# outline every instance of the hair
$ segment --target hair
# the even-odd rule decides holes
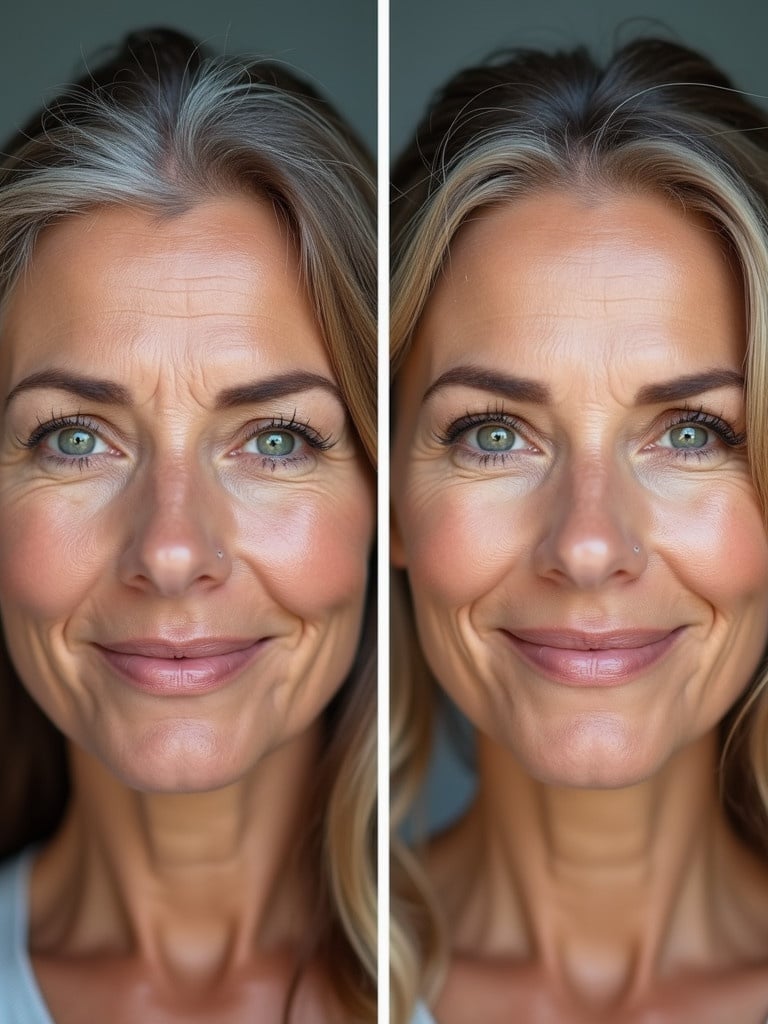
[[[370,158],[330,105],[302,81],[279,65],[209,56],[190,38],[163,28],[131,33],[114,55],[43,109],[6,147],[0,170],[0,309],[34,256],[37,239],[50,225],[95,209],[124,206],[172,217],[212,198],[243,195],[270,201],[296,245],[302,272],[336,377],[365,454],[373,467],[376,448],[375,196]],[[350,1020],[371,1021],[375,1016],[376,913],[374,812],[375,808],[375,577],[370,571],[367,608],[357,657],[347,679],[324,714],[325,741],[315,780],[302,855],[313,882],[315,908],[284,1010],[288,1020],[300,977],[310,960],[320,959]],[[27,695],[2,643],[0,647],[0,752],[3,785],[0,790],[0,857],[51,836],[61,821],[70,792],[64,739]]]
[[[392,373],[402,366],[419,320],[461,225],[478,210],[533,195],[564,191],[591,203],[614,194],[657,195],[681,211],[706,217],[743,279],[747,330],[746,397],[749,456],[755,487],[765,515],[768,508],[768,220],[768,119],[706,57],[673,42],[647,38],[628,43],[601,68],[584,48],[552,54],[526,50],[505,53],[453,77],[437,95],[393,172]],[[426,877],[414,852],[395,836],[393,840],[393,1020],[406,1021],[418,992],[428,997],[436,991],[446,960],[445,941]],[[736,830],[764,856],[768,854],[768,671],[764,664],[722,727],[721,796]],[[395,827],[418,785],[428,754],[434,683],[417,649],[407,591],[401,572],[393,585],[394,652],[404,661],[393,673],[392,759]]]

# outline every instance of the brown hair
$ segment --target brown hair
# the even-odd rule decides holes
[[[170,216],[212,197],[239,194],[267,197],[286,223],[299,251],[301,268],[343,397],[372,467],[376,448],[375,196],[370,158],[332,108],[301,80],[277,65],[210,57],[189,38],[164,28],[130,34],[114,56],[46,107],[5,148],[7,155],[0,169],[0,308],[31,259],[40,233],[55,222],[101,206],[127,205]],[[316,912],[296,975],[310,958],[321,957],[340,1000],[354,1020],[369,1021],[375,1017],[375,966],[376,932],[373,822],[375,802],[375,579],[371,573],[365,623],[354,667],[325,714],[325,752],[315,777],[314,819],[307,823],[304,854],[316,897]],[[2,644],[0,650],[0,753],[4,783],[0,792],[0,856],[8,856],[32,842],[49,837],[60,822],[69,793],[64,739],[27,695]],[[289,1015],[295,982],[285,1012]]]
[[[508,53],[455,75],[438,94],[393,172],[393,256],[392,357],[394,374],[403,363],[415,329],[458,229],[475,210],[539,192],[564,190],[595,199],[612,192],[649,192],[666,198],[683,210],[703,214],[719,233],[744,282],[747,331],[746,390],[749,451],[755,486],[764,510],[768,509],[768,234],[768,118],[740,94],[711,62],[686,47],[650,38],[624,46],[602,69],[583,48],[552,55],[534,51]],[[444,961],[439,917],[417,857],[394,838],[393,1020],[407,1021],[417,993],[434,993]],[[766,856],[768,849],[768,673],[762,668],[724,727],[722,792],[736,829]],[[405,661],[393,675],[393,789],[399,814],[417,785],[432,717],[432,681],[418,653],[404,579],[394,582],[394,653]]]

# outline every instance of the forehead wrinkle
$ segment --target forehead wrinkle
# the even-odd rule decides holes
[[[73,373],[81,372],[138,385],[142,402],[182,400],[186,403],[206,399],[214,381],[219,390],[242,381],[256,381],[297,367],[331,377],[329,356],[299,272],[298,258],[283,228],[260,203],[239,199],[220,204],[211,202],[160,225],[140,211],[99,210],[88,222],[72,219],[55,226],[40,239],[26,284],[20,284],[10,308],[11,320],[2,359],[20,377],[42,367],[63,352]],[[158,366],[166,379],[158,378]]]
[[[127,297],[125,284],[121,289],[122,295],[120,306],[114,308],[114,312],[125,317],[137,317],[143,320],[154,319],[180,319],[197,320],[212,317],[235,321],[253,317],[254,311],[249,305],[248,283],[207,277],[198,279],[187,277],[173,281],[139,282],[130,287]],[[238,301],[234,308],[223,310],[217,305],[222,296],[229,296]],[[209,286],[201,287],[200,282],[210,282]]]
[[[198,277],[192,274],[185,277],[167,278],[164,282],[156,283],[143,283],[135,285],[135,290],[143,294],[160,294],[164,296],[177,294],[188,291],[188,285],[194,284],[196,293],[204,295],[211,293],[220,294],[221,292],[240,295],[247,294],[248,281],[222,275],[218,276],[202,275]]]
[[[549,383],[554,392],[553,405],[567,396],[569,417],[583,413],[597,423],[602,415],[633,407],[637,388],[716,365],[740,367],[743,361],[743,292],[740,281],[732,272],[718,239],[697,220],[669,209],[661,200],[625,198],[592,211],[583,211],[566,196],[553,206],[538,199],[491,211],[464,226],[450,252],[451,259],[427,301],[416,331],[410,368],[419,368],[423,389],[454,361],[465,361],[468,353],[483,364]]]

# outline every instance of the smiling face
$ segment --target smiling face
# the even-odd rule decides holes
[[[102,210],[52,227],[41,239],[28,274],[11,297],[0,347],[0,384],[5,401],[0,484],[0,608],[9,650],[24,684],[63,733],[105,762],[127,784],[149,790],[204,790],[231,782],[315,721],[349,669],[359,636],[373,517],[370,481],[305,290],[300,283],[297,256],[270,205],[235,197],[203,205],[165,221],[134,210]]]
[[[556,192],[481,212],[462,228],[427,306],[395,391],[398,419],[393,447],[394,557],[408,571],[423,649],[437,678],[480,730],[510,749],[533,776],[547,782],[585,786],[624,786],[652,775],[675,752],[712,729],[743,690],[761,658],[768,630],[768,546],[744,448],[745,411],[742,383],[745,332],[742,289],[712,228],[655,197],[614,196],[590,205]]]

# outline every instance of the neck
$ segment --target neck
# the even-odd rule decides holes
[[[716,961],[739,899],[737,879],[755,878],[756,864],[732,833],[717,799],[718,741],[714,732],[676,755],[656,777],[632,787],[614,790],[575,790],[544,785],[528,777],[510,754],[483,737],[479,749],[480,797],[460,832],[473,838],[461,849],[474,863],[471,875],[477,883],[451,914],[457,946],[539,963],[549,978],[594,1003],[610,1003],[639,994],[668,966],[692,960]]]
[[[78,748],[71,751],[73,797],[64,825],[40,859],[33,880],[32,926],[41,944],[78,952],[96,949],[138,956],[168,978],[218,976],[238,969],[258,951],[269,954],[296,948],[302,937],[296,923],[309,919],[309,883],[297,852],[307,815],[306,801],[317,759],[320,734],[314,728],[263,759],[248,776],[221,790],[192,794],[141,793],[127,789],[96,760]]]

